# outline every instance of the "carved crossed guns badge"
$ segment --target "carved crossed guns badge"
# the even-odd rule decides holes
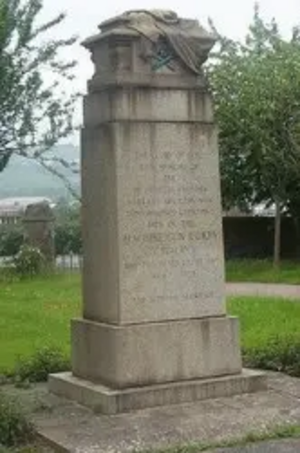
[[[172,71],[176,70],[175,62],[177,58],[173,50],[164,37],[160,37],[156,40],[143,36],[141,43],[141,50],[140,57],[145,60],[151,62],[151,67],[153,71],[157,71],[162,68],[166,67]]]
[[[153,46],[152,63],[152,71],[156,71],[166,66],[169,70],[175,71],[175,64],[176,56],[173,51],[170,45],[164,39],[160,38]]]

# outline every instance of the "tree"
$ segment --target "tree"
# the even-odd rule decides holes
[[[274,264],[278,267],[280,256],[280,235],[281,215],[287,208],[291,213],[296,187],[299,194],[300,165],[300,36],[298,27],[293,29],[291,40],[284,40],[274,19],[269,25],[263,21],[256,5],[253,21],[249,28],[249,32],[244,42],[235,42],[218,35],[220,47],[209,69],[210,79],[216,106],[216,113],[220,131],[221,170],[222,178],[223,200],[225,206],[236,206],[246,210],[257,203],[274,204],[276,208],[274,244]]]
[[[0,172],[4,170],[13,154],[36,160],[50,171],[60,177],[64,174],[52,164],[56,157],[51,156],[51,166],[47,154],[60,139],[68,136],[73,129],[73,116],[77,93],[67,94],[64,89],[74,78],[74,68],[76,64],[74,61],[65,61],[60,58],[61,50],[70,48],[76,41],[74,37],[67,39],[46,39],[47,33],[63,22],[65,15],[61,14],[46,23],[39,24],[39,15],[43,6],[42,0],[0,0]],[[65,162],[57,160],[57,165],[64,166]]]

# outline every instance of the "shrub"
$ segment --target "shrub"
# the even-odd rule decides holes
[[[16,280],[17,280],[15,271],[11,263],[12,262],[6,262],[4,266],[0,266],[0,283],[5,283],[12,282]]]
[[[67,207],[59,206],[55,211],[56,220],[55,233],[55,246],[57,255],[66,255],[71,253],[76,254],[80,254],[82,250],[81,218],[80,213],[80,206]]]
[[[38,275],[42,273],[44,269],[45,265],[45,259],[41,251],[37,248],[26,245],[23,245],[18,253],[12,258],[11,263],[17,275],[21,277],[26,277]]]
[[[0,445],[7,447],[13,447],[17,446],[21,444],[26,444],[32,438],[33,432],[33,428],[30,422],[26,418],[23,412],[17,404],[12,400],[7,397],[2,393],[0,393]]]
[[[38,351],[31,357],[27,359],[20,361],[17,365],[15,372],[15,377],[17,382],[43,382],[47,381],[49,374],[61,372],[70,370],[70,362],[61,351],[51,348],[45,348]]]
[[[9,225],[11,226],[5,225],[6,226],[1,226],[0,231],[0,256],[5,256],[7,257],[15,255],[19,252],[19,250],[23,243],[23,234],[21,226]]]
[[[76,254],[80,254],[82,249],[82,242],[80,226],[79,224],[65,224],[63,225],[57,225],[55,232],[55,249],[57,255],[67,255],[71,253]]]
[[[300,340],[291,337],[281,338],[278,337],[271,340],[266,344],[261,347],[257,346],[258,347],[243,350],[243,353],[245,365],[250,367],[268,370],[284,372],[293,376],[300,377]]]

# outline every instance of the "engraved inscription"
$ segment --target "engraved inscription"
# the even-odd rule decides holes
[[[126,245],[133,243],[146,242],[150,243],[165,242],[191,241],[205,241],[217,238],[217,233],[214,231],[199,231],[185,232],[174,232],[165,233],[161,232],[149,233],[141,235],[135,235],[125,234],[123,237],[123,241]]]
[[[179,126],[174,127],[173,132],[164,137],[158,126],[150,131],[145,127],[144,145],[134,146],[127,150],[125,165],[119,168],[126,181],[122,187],[121,201],[119,205],[121,210],[121,225],[119,229],[121,242],[121,267],[127,303],[143,307],[155,304],[168,317],[172,306],[177,307],[182,316],[182,304],[187,305],[190,315],[197,316],[201,310],[201,303],[218,303],[222,276],[220,247],[222,240],[218,192],[218,172],[214,168],[215,157],[208,150],[207,138],[202,136],[198,144],[196,135],[192,146],[189,134],[186,130],[181,138]]]

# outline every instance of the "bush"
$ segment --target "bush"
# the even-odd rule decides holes
[[[13,401],[0,393],[0,446],[9,447],[13,447],[17,446],[21,444],[25,444],[30,441],[33,435],[33,428],[26,418],[23,412],[17,404]]]
[[[0,231],[0,256],[4,256],[7,257],[15,255],[19,252],[19,250],[23,243],[23,232],[21,226],[9,225],[11,226],[5,225],[6,226],[1,226]]]
[[[12,258],[11,263],[16,274],[21,277],[29,277],[38,275],[42,273],[45,268],[45,259],[41,251],[37,248],[26,245],[23,245],[17,255]]]
[[[49,374],[54,373],[63,372],[71,369],[70,362],[65,356],[62,352],[56,349],[49,348],[45,348],[36,352],[33,356],[28,359],[20,361],[16,368],[15,372],[15,376],[16,382],[29,382],[33,383],[38,382],[46,382]]]
[[[295,338],[289,337],[284,338],[273,338],[268,344],[261,347],[257,347],[243,350],[244,361],[246,366],[254,368],[283,372],[296,377],[300,377],[300,340],[295,341]]]
[[[0,266],[0,283],[10,283],[15,281],[18,280],[17,276],[13,267],[10,261],[9,261],[5,263],[5,265]]]
[[[68,223],[57,225],[55,231],[55,249],[57,255],[67,255],[71,253],[78,255],[81,254],[82,248],[82,241],[80,223]]]
[[[55,246],[57,255],[77,254],[81,254],[82,248],[81,219],[80,205],[70,206],[58,205],[55,210],[55,216],[56,220],[55,229]]]

